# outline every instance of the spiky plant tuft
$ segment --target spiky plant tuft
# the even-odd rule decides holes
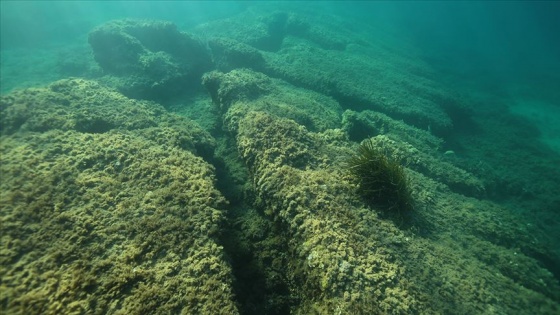
[[[390,158],[374,145],[371,138],[363,141],[354,155],[348,159],[347,163],[348,169],[358,183],[360,194],[370,203],[382,207],[386,210],[407,211],[413,209],[413,201],[410,190],[408,179],[403,168],[398,161]]]

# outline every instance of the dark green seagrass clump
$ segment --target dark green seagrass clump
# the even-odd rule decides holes
[[[362,142],[355,155],[348,159],[347,164],[349,171],[357,181],[359,186],[359,190],[362,195],[369,203],[382,207],[386,210],[402,212],[412,210],[413,206],[413,202],[409,185],[408,179],[403,168],[398,161],[391,159],[379,149],[375,147],[374,143],[369,139]]]

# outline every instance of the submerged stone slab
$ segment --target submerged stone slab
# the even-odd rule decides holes
[[[111,75],[105,79],[118,86],[120,91],[130,97],[154,100],[162,102],[183,95],[185,91],[199,85],[200,75],[211,68],[212,64],[209,54],[204,44],[187,33],[178,31],[175,24],[165,21],[139,20],[126,19],[108,22],[92,30],[89,35],[89,42],[92,48],[95,59],[106,74]]]
[[[391,48],[392,39],[376,30],[359,30],[355,25],[330,17],[280,11],[270,13],[263,8],[250,10],[235,17],[200,26],[196,31],[207,34],[210,43],[215,41],[220,43],[219,52],[227,50],[224,46],[229,43],[233,50],[239,50],[240,43],[250,46],[254,51],[249,55],[260,61],[252,64],[246,63],[242,66],[263,72],[272,77],[280,78],[294,85],[316,91],[334,98],[346,109],[359,110],[369,109],[379,111],[388,115],[394,119],[402,119],[410,124],[426,130],[430,129],[439,132],[451,129],[454,123],[447,113],[449,101],[453,96],[432,78],[432,70],[410,51],[399,51]],[[222,68],[228,71],[234,68],[236,63],[222,59]],[[413,49],[408,45],[400,43],[404,49]],[[273,38],[274,44],[263,45]],[[252,50],[246,48],[242,50],[246,52]]]
[[[519,252],[511,253],[510,246],[527,249],[533,246],[529,237],[518,237],[526,234],[526,227],[513,215],[491,203],[465,197],[448,190],[436,180],[413,171],[408,171],[416,206],[413,212],[393,222],[385,218],[390,215],[378,215],[376,210],[366,206],[355,193],[355,183],[345,174],[343,164],[336,162],[335,156],[341,152],[336,143],[328,144],[321,135],[311,133],[291,121],[259,111],[248,111],[245,115],[228,121],[235,122],[238,150],[252,173],[257,204],[270,219],[281,226],[288,250],[286,274],[292,289],[301,299],[293,309],[295,314],[327,313],[334,308],[344,313],[368,314],[383,313],[443,313],[457,311],[457,303],[461,313],[471,313],[479,309],[494,308],[506,313],[538,303],[549,313],[558,308],[556,290],[558,286],[553,275],[534,258]],[[480,298],[480,292],[492,292],[495,298]],[[534,277],[542,279],[541,283],[534,283]],[[515,265],[503,264],[510,259]],[[434,242],[433,238],[441,238],[442,242]],[[491,212],[495,220],[487,217]],[[459,251],[456,244],[463,244]]]
[[[254,253],[263,261],[272,261],[274,266],[263,270],[271,277],[280,273],[290,295],[267,293],[271,303],[294,296],[299,298],[288,305],[293,314],[327,313],[333,312],[360,314],[408,313],[475,313],[479,310],[494,309],[499,313],[511,313],[520,308],[527,309],[538,303],[546,314],[558,309],[556,280],[552,274],[530,255],[511,251],[511,246],[525,250],[534,246],[522,221],[504,208],[453,192],[442,181],[455,181],[464,188],[453,187],[458,191],[476,189],[480,183],[472,176],[461,182],[461,171],[457,170],[442,175],[436,169],[447,166],[427,153],[422,153],[399,138],[404,129],[387,117],[376,117],[387,123],[396,141],[382,134],[374,138],[375,145],[392,150],[393,154],[402,159],[421,157],[421,163],[406,168],[415,202],[414,210],[407,214],[386,213],[364,202],[357,193],[355,182],[345,169],[344,159],[352,153],[354,145],[341,130],[332,129],[314,133],[281,111],[269,111],[256,101],[270,92],[261,73],[231,71],[227,74],[215,73],[207,75],[205,83],[218,106],[222,109],[224,126],[231,133],[240,156],[248,168],[252,183],[255,206],[261,214],[257,220],[254,214],[246,217],[245,226],[266,226],[261,220],[269,220],[277,230],[260,231],[259,239],[266,238],[257,247],[261,250]],[[418,139],[416,143],[421,150],[434,150],[440,142],[424,133],[425,141]],[[271,257],[271,250],[283,249],[281,255]],[[276,277],[270,287],[282,287]],[[379,127],[374,118],[371,128]],[[543,279],[539,284],[534,278]],[[264,243],[272,244],[270,249]]]
[[[159,105],[128,99],[120,94],[89,81],[68,80],[55,83],[47,88],[25,90],[2,97],[1,108],[3,133],[0,139],[1,166],[0,200],[1,236],[0,275],[2,279],[2,311],[11,314],[176,314],[238,314],[233,296],[232,272],[218,239],[223,221],[225,200],[214,186],[214,168],[197,155],[196,143],[204,140],[205,132],[188,129],[194,124],[164,112]],[[108,129],[81,129],[74,119],[82,114],[98,121],[104,121]]]
[[[43,132],[51,130],[73,130],[85,133],[104,133],[116,130],[127,130],[150,135],[161,134],[155,139],[161,144],[167,143],[195,153],[202,156],[208,157],[212,155],[215,146],[215,142],[210,135],[195,123],[185,118],[170,114],[160,105],[152,102],[130,99],[118,92],[95,81],[79,79],[67,79],[55,82],[46,87],[34,88],[16,91],[0,98],[0,132],[5,135],[9,135],[19,132]]]
[[[296,87],[282,80],[271,78],[262,73],[246,69],[238,69],[225,73],[215,71],[205,74],[203,78],[203,83],[208,90],[214,102],[225,112],[234,102],[244,102],[248,108],[258,109],[292,119],[307,128],[314,131],[322,131],[340,126],[342,109],[336,101],[329,97],[316,92]],[[237,104],[238,107],[243,105]]]

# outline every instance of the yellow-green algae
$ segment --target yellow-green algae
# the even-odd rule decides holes
[[[64,80],[48,87],[17,92],[2,98],[1,180],[1,244],[0,269],[2,298],[0,305],[3,314],[233,314],[238,312],[233,298],[231,269],[224,259],[223,248],[216,242],[224,217],[222,210],[225,200],[214,187],[212,167],[194,153],[197,147],[212,146],[204,140],[210,137],[185,119],[166,114],[159,105],[130,100],[93,82],[81,80]],[[94,121],[114,122],[114,129],[81,131],[77,118],[85,116]]]
[[[231,250],[249,251],[256,263],[243,267],[254,276],[253,265],[264,277],[261,282],[248,278],[254,292],[269,291],[259,297],[267,313],[285,313],[358,314],[414,313],[419,314],[560,314],[558,281],[543,267],[556,271],[553,237],[542,237],[543,233],[555,234],[554,224],[532,224],[552,221],[527,219],[493,202],[476,199],[492,194],[509,196],[522,195],[525,204],[517,209],[538,216],[548,212],[535,209],[557,205],[555,172],[529,139],[509,135],[520,126],[501,106],[473,115],[463,94],[460,101],[433,80],[437,75],[403,43],[382,30],[312,13],[272,12],[266,4],[259,9],[252,8],[235,17],[206,23],[195,29],[207,39],[216,69],[232,73],[209,73],[204,80],[219,107],[201,114],[189,99],[168,109],[181,107],[213,130],[218,139],[217,159],[212,159],[221,174],[228,173],[236,181],[221,181],[221,188],[233,182],[240,187],[228,191],[228,198],[239,193],[235,204],[254,201],[255,209],[233,209],[242,213],[233,223],[245,239],[232,245]],[[1,101],[2,153],[26,152],[28,162],[11,163],[8,183],[23,174],[10,189],[6,209],[36,209],[43,202],[46,209],[64,209],[65,203],[111,208],[114,202],[131,197],[132,212],[157,210],[171,202],[170,209],[199,209],[172,203],[173,193],[162,190],[170,182],[182,194],[182,184],[173,184],[177,167],[187,166],[168,158],[189,161],[212,178],[211,166],[183,151],[210,159],[215,141],[194,123],[166,113],[161,106],[127,99],[90,81],[64,80],[45,88],[13,93]],[[175,255],[167,251],[139,251],[135,246],[125,258],[114,259],[119,267],[99,267],[95,276],[104,280],[109,270],[122,275],[103,285],[108,294],[80,278],[81,272],[61,274],[70,263],[45,265],[38,277],[50,290],[17,291],[28,297],[40,291],[37,307],[45,306],[45,292],[55,292],[57,283],[84,283],[71,293],[87,300],[88,311],[61,308],[87,303],[66,293],[51,294],[48,301],[60,308],[50,313],[233,313],[230,293],[223,293],[224,307],[218,310],[205,300],[195,310],[196,298],[183,299],[192,277],[181,283],[173,274]],[[341,169],[345,159],[365,137],[405,162],[418,209],[404,222],[386,221],[355,196],[356,184]],[[171,64],[170,54],[155,50],[137,60],[115,59],[136,64],[136,76],[99,78],[136,96],[143,95],[159,100],[198,85],[199,72],[190,84],[174,84],[178,68]],[[15,284],[28,287],[34,283],[24,264],[45,260],[34,244],[56,246],[40,238],[30,245],[17,238],[6,246],[6,252],[28,246],[27,252],[14,250],[2,271],[2,293],[10,291],[10,300],[2,299],[2,308],[12,301]],[[153,270],[156,280],[140,283],[120,261],[137,261],[135,257],[164,257]],[[81,238],[71,238],[85,248],[99,239],[84,243],[89,231],[102,229],[72,217],[45,225],[81,230]],[[111,255],[129,245],[118,245],[132,238],[121,234],[122,221],[102,237],[119,236],[118,240],[95,247],[96,256]],[[24,241],[28,228],[43,233],[40,212],[28,212],[26,225],[4,225]],[[121,182],[122,159],[142,165],[145,157],[157,160],[128,182]],[[61,190],[73,190],[81,184],[94,199],[67,198],[53,205],[51,200]],[[136,181],[150,191],[129,190],[144,197],[106,194],[103,187],[127,186]],[[183,245],[182,222],[173,221],[165,234],[152,237]],[[35,173],[44,173],[54,164],[58,174],[40,176],[35,195],[24,190],[25,200],[14,190],[35,183]],[[213,260],[222,265],[220,248],[213,256],[204,245],[189,262]],[[66,182],[66,160],[83,175],[80,181]],[[105,147],[65,149],[76,144],[75,138],[98,142]],[[81,167],[71,155],[61,162],[67,152],[80,156],[93,150],[98,160],[85,158]],[[212,224],[202,239],[214,239],[214,228],[220,229],[220,224]],[[156,70],[154,80],[137,77],[144,71]],[[155,87],[160,92],[168,82],[171,93],[145,93]],[[171,30],[169,23],[143,24],[148,26]],[[458,152],[455,158],[441,157],[447,148]],[[125,301],[149,308],[119,308]],[[216,280],[229,289],[229,274]],[[21,281],[3,275],[8,269],[20,276]],[[124,150],[116,154],[105,149],[115,144]],[[154,200],[153,192],[164,193],[168,200]],[[473,128],[482,127],[482,132],[459,137]],[[149,221],[144,225],[151,238],[155,229]],[[158,224],[169,219],[146,214]],[[205,111],[209,100],[197,94]],[[250,171],[242,170],[237,151]],[[220,134],[222,118],[229,135]],[[242,311],[251,313],[251,305],[241,305]],[[154,178],[154,189],[143,177]],[[521,159],[532,167],[517,167]],[[2,216],[2,225],[15,217]],[[285,79],[299,88],[268,76]],[[199,190],[187,187],[187,196]],[[225,159],[226,170],[216,160]],[[211,205],[211,213],[222,207]],[[118,223],[118,215],[107,220]],[[187,234],[198,240],[196,231]],[[341,109],[347,109],[340,123]],[[159,182],[160,175],[171,180]],[[140,152],[137,160],[128,157]],[[188,169],[189,176],[200,172]],[[177,288],[175,296],[166,293]]]
[[[236,69],[225,74],[218,71],[207,72],[203,77],[203,84],[208,87],[216,86],[208,90],[214,102],[224,110],[234,101],[252,101],[250,106],[253,111],[257,109],[292,119],[300,124],[313,131],[323,131],[330,128],[334,128],[339,124],[342,111],[341,107],[334,99],[313,91],[295,87],[281,80],[271,78],[261,73],[248,69]]]
[[[250,171],[256,196],[254,204],[279,226],[286,252],[284,269],[291,294],[300,302],[291,307],[292,314],[433,314],[451,313],[472,314],[506,314],[539,307],[538,312],[549,315],[558,311],[559,286],[551,273],[540,266],[538,261],[523,254],[529,246],[538,251],[539,245],[530,237],[531,231],[518,218],[499,206],[455,193],[437,179],[429,169],[407,170],[418,209],[405,227],[379,217],[375,208],[367,207],[356,194],[356,183],[345,173],[341,157],[352,152],[346,133],[336,129],[314,134],[293,120],[263,111],[258,105],[258,93],[249,98],[219,99],[224,115],[224,124],[236,139],[238,150]],[[394,141],[381,134],[372,140],[398,155],[403,153],[405,158],[414,158],[417,152],[431,157],[431,152],[423,152],[393,134]],[[245,96],[246,80],[235,81],[240,76],[227,74],[208,87],[214,93],[221,90],[220,80],[226,81],[228,88],[240,89]],[[434,164],[434,168],[446,167],[435,158],[422,163]]]

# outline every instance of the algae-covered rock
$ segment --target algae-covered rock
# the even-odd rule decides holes
[[[237,139],[240,153],[250,166],[256,191],[259,199],[272,219],[282,224],[289,237],[290,268],[288,278],[295,283],[293,288],[304,301],[296,308],[295,314],[304,314],[312,312],[325,313],[338,307],[343,313],[355,311],[359,313],[388,311],[405,312],[413,307],[416,302],[407,292],[407,286],[393,281],[400,273],[400,267],[389,259],[391,253],[380,247],[376,247],[379,235],[371,233],[374,225],[378,231],[388,228],[376,224],[374,212],[356,207],[356,197],[352,192],[352,185],[344,178],[344,174],[333,169],[305,169],[302,165],[302,154],[307,154],[310,165],[327,157],[318,154],[314,143],[305,140],[311,136],[297,125],[261,112],[249,112],[239,123]]]
[[[109,22],[90,32],[90,44],[105,75],[100,81],[118,88],[114,90],[96,82],[78,79],[61,80],[46,87],[16,91],[0,98],[0,239],[0,314],[357,314],[514,314],[528,310],[541,314],[560,313],[557,254],[542,234],[554,228],[554,221],[545,229],[506,207],[485,199],[482,169],[477,172],[461,159],[470,143],[448,143],[476,122],[465,103],[455,101],[410,47],[371,27],[318,14],[268,10],[257,5],[232,18],[212,21],[193,29],[205,40],[199,41],[168,22],[127,20]],[[360,197],[359,184],[346,163],[360,141],[367,138],[372,147],[401,163],[415,207],[402,215],[391,215]],[[498,143],[501,157],[509,152],[502,132],[479,147],[480,153]],[[534,181],[534,186],[553,191],[552,180]],[[210,96],[189,92],[202,81]],[[206,131],[193,121],[167,112],[177,111],[204,125]],[[444,155],[443,150],[455,150],[457,155]]]
[[[209,136],[193,123],[164,112],[160,105],[130,100],[118,93],[89,81],[68,80],[57,82],[46,88],[25,90],[2,97],[2,135],[0,139],[1,166],[0,203],[1,236],[0,275],[2,279],[0,311],[7,314],[237,314],[238,310],[233,297],[231,268],[226,261],[224,251],[218,240],[223,222],[225,200],[215,187],[214,168],[198,156],[197,144],[212,147]],[[85,124],[76,120],[82,113],[94,121],[101,121],[106,128],[80,128]]]
[[[295,37],[284,40],[283,48],[278,54],[268,53],[264,55],[267,67],[264,72],[272,76],[279,77],[293,84],[306,87],[333,97],[347,108],[356,110],[371,109],[385,113],[395,119],[402,119],[410,124],[424,129],[447,130],[452,127],[452,121],[440,104],[440,100],[446,98],[446,93],[428,78],[411,71],[401,64],[407,61],[400,60],[398,55],[383,59],[369,59],[350,51],[326,50],[314,46],[303,39]],[[360,47],[367,51],[367,55],[380,54],[370,46]]]
[[[289,255],[286,271],[291,287],[302,300],[293,309],[295,314],[326,313],[335,308],[344,313],[370,314],[385,313],[444,313],[449,312],[472,313],[479,309],[493,308],[506,313],[538,303],[543,304],[544,313],[550,312],[559,306],[555,303],[557,283],[549,271],[539,266],[539,262],[524,253],[510,263],[519,266],[495,265],[496,259],[507,261],[511,244],[521,247],[531,244],[529,238],[516,239],[516,232],[526,234],[521,223],[510,226],[489,225],[493,221],[482,214],[490,212],[499,214],[490,204],[476,203],[478,213],[469,208],[472,200],[450,192],[434,180],[412,171],[410,180],[418,205],[407,224],[413,226],[411,231],[403,231],[395,224],[379,218],[372,209],[367,209],[357,198],[354,191],[355,185],[337,163],[329,162],[329,154],[320,149],[320,143],[306,141],[314,136],[297,125],[263,112],[249,112],[236,123],[236,137],[240,154],[250,167],[258,204],[271,219],[281,225],[286,236]],[[411,232],[416,230],[426,235],[437,235],[445,240],[445,244],[433,243],[429,239]],[[486,248],[496,258],[480,257],[474,253],[479,246]],[[515,216],[502,212],[501,220],[508,223],[515,222]],[[309,167],[301,166],[303,153],[309,157]],[[493,296],[481,297],[479,292],[492,292]],[[483,235],[480,231],[495,231],[493,236]],[[460,231],[448,238],[447,233]],[[462,244],[462,250],[456,250],[457,244]],[[540,282],[533,281],[534,276],[539,276]],[[497,302],[507,300],[507,304]]]
[[[93,50],[95,59],[106,73],[113,76],[107,80],[118,86],[121,92],[130,97],[164,101],[183,95],[185,91],[199,85],[199,79],[203,72],[208,71],[211,67],[211,60],[204,44],[187,33],[178,31],[176,25],[170,22],[162,21],[136,20],[127,19],[108,22],[94,29],[89,35],[89,42]]]
[[[394,43],[392,38],[374,29],[363,29],[331,16],[318,15],[311,13],[280,11],[269,12],[266,7],[256,7],[234,17],[211,23],[202,24],[195,30],[208,35],[212,44],[212,38],[228,38],[229,41],[219,41],[218,56],[223,50],[239,51],[240,43],[250,46],[254,49],[243,48],[244,53],[251,51],[250,56],[259,62],[249,63],[231,63],[222,70],[229,71],[237,64],[262,72],[272,77],[280,78],[294,85],[312,90],[334,98],[346,109],[360,110],[371,109],[384,113],[395,119],[402,119],[411,125],[440,132],[453,128],[453,122],[447,111],[447,100],[454,98],[432,76],[433,72],[428,65],[406,51],[398,51],[390,48]],[[407,48],[406,44],[399,42],[401,46]]]
[[[258,71],[264,67],[264,59],[261,54],[260,51],[247,44],[228,38],[213,38],[208,40],[208,45],[212,52],[213,60],[216,67],[219,71],[227,72],[239,68],[250,68]]]
[[[384,114],[370,110],[366,110],[359,112],[351,110],[346,110],[343,114],[342,122],[343,128],[349,135],[350,140],[359,142],[364,139],[379,135],[385,135],[397,138],[402,141],[408,142],[416,147],[420,150],[426,153],[439,151],[443,143],[443,140],[422,129],[416,128],[407,124],[400,120],[395,120]]]
[[[453,190],[464,195],[473,196],[484,196],[485,190],[483,182],[472,174],[441,159],[435,158],[428,150],[428,153],[419,150],[407,142],[392,140],[390,136],[381,135],[371,138],[375,146],[387,152],[391,156],[396,159],[402,161],[410,168],[422,173],[429,177],[447,185]]]
[[[79,79],[68,79],[55,82],[46,87],[38,88],[32,88],[13,92],[0,98],[0,130],[2,134],[9,135],[18,132],[44,132],[50,130],[73,130],[86,133],[104,133],[114,129],[125,130],[135,130],[140,133],[150,134],[159,133],[163,136],[153,138],[161,144],[165,142],[199,154],[205,156],[211,156],[215,144],[210,135],[192,121],[167,113],[162,106],[155,103],[130,99],[117,92],[94,81]]]
[[[517,233],[528,234],[517,217],[489,203],[484,203],[451,191],[449,187],[466,194],[481,188],[481,183],[475,177],[432,156],[431,151],[436,151],[440,141],[426,132],[420,132],[417,139],[405,133],[418,129],[401,126],[387,116],[368,115],[373,131],[386,122],[386,135],[378,135],[371,140],[373,144],[404,163],[416,208],[400,221],[383,218],[374,206],[367,206],[357,194],[357,184],[348,173],[343,162],[354,147],[342,129],[328,129],[320,133],[312,132],[292,117],[290,111],[268,110],[257,101],[266,96],[273,96],[270,80],[259,73],[243,70],[225,74],[214,72],[205,75],[204,83],[222,111],[224,126],[232,135],[240,156],[248,167],[254,190],[254,205],[277,229],[264,232],[266,240],[255,245],[256,265],[261,261],[273,261],[274,267],[261,269],[267,277],[285,273],[284,285],[289,288],[289,296],[280,291],[275,298],[269,291],[279,285],[267,284],[269,306],[284,299],[294,314],[323,314],[332,312],[361,314],[460,313],[474,313],[486,309],[494,309],[499,313],[509,313],[520,308],[529,308],[536,303],[542,305],[544,314],[558,309],[555,278],[527,251],[532,242],[527,238],[516,238]],[[505,264],[495,265],[495,261],[507,261],[510,257],[509,249],[512,245],[520,249],[515,260],[520,269]],[[270,252],[279,247],[286,251],[281,257],[270,257]],[[248,227],[261,221],[252,216],[243,217]],[[480,257],[478,247],[482,247],[491,254]],[[408,136],[421,150],[403,140]],[[498,219],[503,225],[493,224]],[[535,283],[533,277],[543,280]]]
[[[431,133],[392,119],[386,115],[368,110],[360,112],[348,110],[343,113],[343,129],[349,133],[350,139],[357,140],[372,137],[377,146],[401,161],[409,167],[443,183],[459,193],[471,196],[484,196],[486,192],[483,181],[465,170],[454,165],[449,161],[442,159],[443,155],[439,150],[443,142],[440,138],[435,137]]]
[[[231,18],[222,19],[202,24],[195,28],[196,32],[204,34],[209,38],[226,38],[234,41],[231,42],[241,42],[261,51],[277,51],[280,47],[286,31],[285,26],[288,15],[284,12],[274,10],[262,14],[262,10],[254,10],[254,5],[240,14]]]
[[[291,119],[313,131],[323,131],[330,128],[336,128],[340,125],[341,113],[340,105],[333,99],[324,95],[309,90],[298,88],[281,80],[268,77],[264,74],[247,69],[239,69],[224,73],[215,71],[205,74],[203,78],[203,83],[209,92],[214,102],[225,112],[230,105],[237,102],[236,107],[246,106],[241,112],[246,112],[248,108],[261,110]]]

